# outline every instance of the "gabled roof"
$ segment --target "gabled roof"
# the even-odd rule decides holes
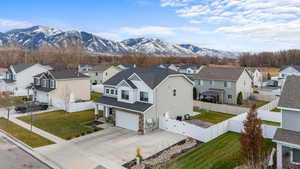
[[[91,71],[99,71],[103,72],[104,71],[110,67],[112,66],[108,65],[100,64],[98,65],[97,65],[93,67],[92,67]]]
[[[13,64],[12,66],[15,72],[18,73],[34,65],[35,64]]]
[[[73,71],[67,70],[48,70],[50,71],[39,74],[33,77],[39,77],[43,75],[45,75],[47,77],[51,76],[55,79],[66,79],[83,78],[89,78],[89,77],[81,73]]]
[[[187,69],[188,68],[196,70],[200,68],[200,67],[204,65],[196,64],[186,64],[184,65],[179,67],[179,69]]]
[[[286,66],[282,66],[280,69],[280,71],[281,71],[289,67],[291,67],[298,71],[299,73],[300,71],[300,65],[284,65]]]
[[[278,128],[274,136],[273,140],[281,142],[284,142],[297,145],[300,145],[300,132],[288,130],[286,129]]]
[[[232,68],[214,67],[204,67],[199,73],[194,75],[193,79],[206,80],[214,80],[231,81],[237,81],[240,77],[244,71],[244,68]],[[249,76],[251,78],[249,74],[247,73]]]
[[[280,107],[282,107],[294,109],[300,109],[300,76],[296,76],[294,75],[292,76],[288,76],[285,82],[283,89],[281,93],[280,99],[278,105]]]
[[[116,75],[104,82],[104,85],[111,85],[115,86],[116,85],[120,82],[125,79],[126,80],[134,73],[142,79],[149,87],[153,89],[163,80],[168,76],[174,74],[178,74],[178,73],[169,69],[166,69],[153,66],[154,67],[146,67],[142,68],[140,67],[128,69],[118,73]]]

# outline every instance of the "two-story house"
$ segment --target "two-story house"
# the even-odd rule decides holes
[[[198,100],[212,102],[214,103],[237,104],[237,98],[239,93],[242,92],[243,99],[247,99],[251,95],[253,91],[252,86],[252,80],[248,72],[243,68],[232,68],[210,67],[204,67],[199,73],[193,76],[193,78],[195,81],[195,86],[197,93]]]
[[[47,66],[39,64],[13,64],[5,71],[4,76],[4,80],[5,84],[3,84],[2,89],[2,90],[6,90],[14,93],[14,95],[19,96],[24,96],[32,94],[32,91],[28,88],[33,82],[33,76],[47,71],[53,69],[49,66]]]
[[[180,66],[178,69],[178,70],[180,73],[189,74],[195,74],[199,73],[202,68],[206,66],[198,64],[197,64],[187,64]]]
[[[56,107],[64,109],[66,106],[66,104],[73,102],[90,100],[90,84],[89,77],[80,73],[67,70],[51,70],[34,76],[34,98],[35,100],[43,103],[47,103]]]
[[[109,65],[100,64],[93,67],[93,68],[88,71],[88,76],[90,77],[90,81],[92,85],[96,85],[103,84],[105,78],[104,77],[105,75],[106,77],[109,72],[110,71],[105,71],[112,66]]]
[[[120,72],[105,82],[104,83],[104,96],[103,96],[95,101],[96,107],[96,114],[99,114],[99,107],[104,107],[104,116],[108,121],[108,119],[116,126],[143,133],[147,132],[159,127],[159,117],[166,116],[173,118],[194,112],[193,111],[192,93],[193,83],[190,79],[183,74],[180,74],[174,71],[153,66],[154,67],[138,68],[132,68]]]
[[[90,75],[88,74],[91,69],[93,69],[93,67],[97,65],[94,64],[79,64],[77,69],[79,70],[77,71],[85,75]]]
[[[277,143],[277,169],[288,168],[288,165],[300,166],[300,90],[299,86],[300,82],[300,76],[289,76],[286,80],[285,84],[282,91],[278,106],[281,110],[282,114],[282,121],[281,128],[278,128],[273,139],[273,141]]]
[[[252,84],[258,86],[262,86],[263,76],[262,74],[257,68],[253,67],[246,67],[246,69],[250,75],[252,79]]]

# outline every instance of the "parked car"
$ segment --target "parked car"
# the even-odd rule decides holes
[[[30,102],[28,103],[15,106],[15,111],[18,113],[23,113],[42,110],[47,110],[48,108],[48,104],[46,103],[32,102]]]

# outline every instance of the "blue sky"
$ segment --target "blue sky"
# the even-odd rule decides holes
[[[180,43],[191,43],[203,47],[234,51],[246,51],[253,52],[266,50],[271,51],[294,48],[300,48],[300,0],[84,0],[42,0],[1,0],[0,21],[0,31],[4,32],[11,29],[28,27],[34,25],[42,25],[67,30],[82,30],[94,33],[109,39],[117,40],[121,40],[132,37],[157,37],[171,42]]]

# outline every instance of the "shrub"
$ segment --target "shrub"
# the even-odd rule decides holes
[[[87,133],[88,134],[92,133],[92,131],[88,130]]]
[[[238,95],[237,99],[237,103],[238,105],[242,105],[243,103],[243,97],[242,92],[239,92]]]

